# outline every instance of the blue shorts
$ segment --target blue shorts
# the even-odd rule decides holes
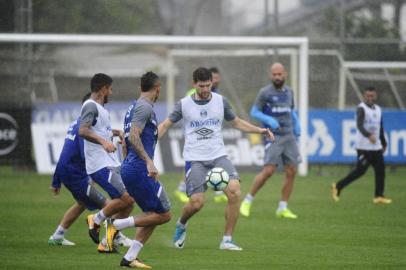
[[[65,186],[71,193],[75,200],[80,203],[84,204],[87,209],[91,211],[98,209],[102,209],[106,200],[105,197],[89,184],[90,178],[87,176],[79,181],[77,179],[74,183],[70,180],[71,176],[67,175],[58,175],[58,177]]]
[[[120,198],[123,194],[126,191],[120,175],[120,168],[115,168],[105,167],[91,174],[90,175],[90,176],[94,182],[95,182],[107,192],[112,199]]]
[[[121,170],[121,175],[125,186],[128,192],[134,199],[143,212],[167,213],[171,208],[171,204],[167,195],[163,187],[160,183],[153,178],[148,176],[148,172],[145,164],[135,164],[137,165],[127,164],[123,163]]]

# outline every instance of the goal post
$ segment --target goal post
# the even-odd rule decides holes
[[[89,35],[81,34],[77,35],[73,34],[10,34],[2,33],[0,36],[0,43],[31,43],[72,44],[129,45],[170,45],[174,47],[177,45],[186,46],[197,45],[206,47],[227,46],[232,47],[236,46],[289,47],[297,48],[299,57],[298,72],[298,89],[294,89],[299,92],[298,105],[299,116],[302,130],[300,138],[300,150],[303,162],[299,165],[299,175],[307,175],[308,171],[307,143],[308,131],[308,76],[309,71],[308,54],[308,39],[305,37],[267,37],[251,36],[249,37],[235,36],[228,37],[224,36],[164,36],[150,35],[146,36],[128,35]],[[172,107],[174,103],[171,93],[168,93],[168,108]],[[167,80],[171,83],[174,84],[174,81]],[[169,86],[168,90],[172,91]]]

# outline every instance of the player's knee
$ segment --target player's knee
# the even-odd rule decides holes
[[[190,203],[194,211],[199,211],[202,207],[203,209],[204,203],[204,201],[203,200],[199,198],[200,199],[194,199],[190,200]]]
[[[168,212],[161,214],[161,218],[162,222],[161,224],[162,224],[166,223],[170,221],[172,217],[171,213],[168,211]]]
[[[127,207],[131,207],[132,208],[135,201],[134,200],[126,191],[121,197],[121,199],[124,203],[126,208]]]
[[[273,166],[266,166],[264,167],[262,172],[265,177],[266,177],[265,180],[265,181],[270,177],[272,176],[275,170],[275,167]]]

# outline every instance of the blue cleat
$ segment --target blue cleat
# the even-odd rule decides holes
[[[181,226],[178,224],[177,223],[173,239],[173,242],[175,247],[180,249],[184,247],[185,240],[186,236],[186,226]]]

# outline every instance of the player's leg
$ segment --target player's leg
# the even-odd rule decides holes
[[[187,221],[195,214],[204,206],[204,193],[207,189],[205,182],[205,177],[209,168],[202,162],[195,161],[191,162],[191,166],[186,175],[186,182],[187,194],[189,197],[189,202],[184,205],[181,215],[177,222],[173,239],[174,246],[178,248],[183,248],[186,236]]]
[[[293,214],[288,207],[288,201],[293,190],[294,182],[295,177],[297,169],[297,165],[301,162],[301,159],[296,139],[293,135],[287,135],[283,144],[283,151],[281,155],[282,161],[284,165],[285,174],[285,178],[282,189],[281,194],[281,199],[279,203],[278,207],[276,211],[276,216],[286,218],[296,219],[297,215]]]
[[[122,260],[120,264],[121,266],[130,267],[151,268],[149,266],[141,262],[137,257],[141,249],[151,235],[156,226],[168,222],[171,218],[170,208],[172,207],[164,187],[159,182],[147,176],[146,168],[140,169],[136,169],[131,166],[126,166],[122,168],[122,173],[123,181],[130,195],[134,198],[144,213],[137,216],[114,220],[111,224],[112,229],[122,229],[130,227],[137,227],[136,237],[132,242],[131,246]]]
[[[362,176],[367,170],[369,166],[368,155],[368,151],[358,150],[357,151],[357,160],[356,167],[345,177],[338,182],[332,184],[332,196],[335,201],[338,201],[341,191],[348,185]]]
[[[66,239],[65,238],[65,234],[68,229],[76,220],[83,212],[85,209],[85,205],[82,204],[78,202],[77,202],[69,208],[65,213],[61,221],[53,235],[49,237],[48,244],[51,245],[63,245],[70,246],[75,245],[74,243]]]
[[[279,159],[280,161],[280,156],[283,150],[281,143],[281,137],[277,136],[274,142],[268,142],[265,146],[264,166],[260,173],[255,176],[254,180],[251,185],[249,192],[245,197],[241,204],[240,211],[241,215],[247,217],[249,216],[253,201],[256,194],[263,186],[266,182],[273,174],[276,170]]]
[[[87,219],[88,224],[89,228],[89,235],[95,243],[99,243],[99,237],[100,225],[103,221],[117,213],[121,211],[130,212],[133,206],[134,201],[132,197],[127,192],[121,178],[119,168],[104,168],[96,172],[91,175],[92,179],[104,189],[109,195],[112,199],[99,212],[93,215],[89,215]]]
[[[222,240],[220,244],[220,249],[235,250],[243,250],[232,241],[232,235],[238,219],[239,214],[240,202],[240,197],[241,193],[240,188],[240,179],[238,174],[235,168],[232,164],[230,160],[225,157],[220,157],[214,161],[213,167],[220,167],[224,169],[228,173],[230,178],[229,183],[224,191],[225,195],[227,196],[228,200],[227,204],[225,208],[225,227],[224,234]]]
[[[372,152],[371,153],[371,157],[370,162],[373,167],[375,175],[375,193],[374,197],[373,202],[377,204],[389,204],[393,201],[389,198],[384,197],[385,175],[385,166],[384,162],[383,153],[382,151],[374,151]]]
[[[182,178],[179,183],[177,190],[175,192],[175,196],[183,203],[185,203],[189,201],[189,199],[186,193],[186,189],[185,176],[187,172],[190,168],[190,162],[185,162],[185,172]]]

